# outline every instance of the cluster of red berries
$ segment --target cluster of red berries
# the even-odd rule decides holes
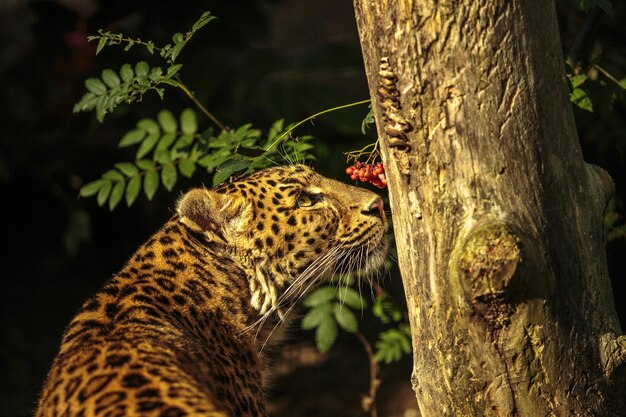
[[[373,185],[379,188],[385,188],[387,185],[387,180],[382,162],[374,163],[376,164],[362,163],[356,160],[355,164],[346,168],[346,174],[348,174],[352,180],[358,180],[362,182],[369,182]]]

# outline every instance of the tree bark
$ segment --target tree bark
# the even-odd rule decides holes
[[[573,118],[553,2],[544,0],[515,0],[492,2],[468,0],[353,0],[389,189],[399,262],[405,288],[413,336],[414,365],[412,381],[422,416],[626,416],[626,343],[615,312],[605,256],[602,223],[603,212],[614,185],[606,172],[583,161]]]

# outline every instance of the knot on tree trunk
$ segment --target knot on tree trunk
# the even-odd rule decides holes
[[[474,312],[487,321],[493,330],[508,326],[513,309],[507,300],[511,283],[521,259],[521,251],[518,237],[503,223],[488,223],[478,227],[471,232],[464,243],[457,262],[459,277]]]

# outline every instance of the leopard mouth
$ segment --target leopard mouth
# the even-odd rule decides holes
[[[364,276],[371,275],[377,271],[384,263],[388,248],[388,244],[385,233],[380,236],[375,242],[369,241],[357,247],[346,250],[341,258],[336,264],[333,272],[336,274],[353,274],[357,276]]]

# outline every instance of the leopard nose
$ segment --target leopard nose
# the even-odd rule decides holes
[[[384,204],[382,198],[378,197],[369,205],[369,207],[361,212],[365,215],[376,216],[382,219],[384,218]]]

